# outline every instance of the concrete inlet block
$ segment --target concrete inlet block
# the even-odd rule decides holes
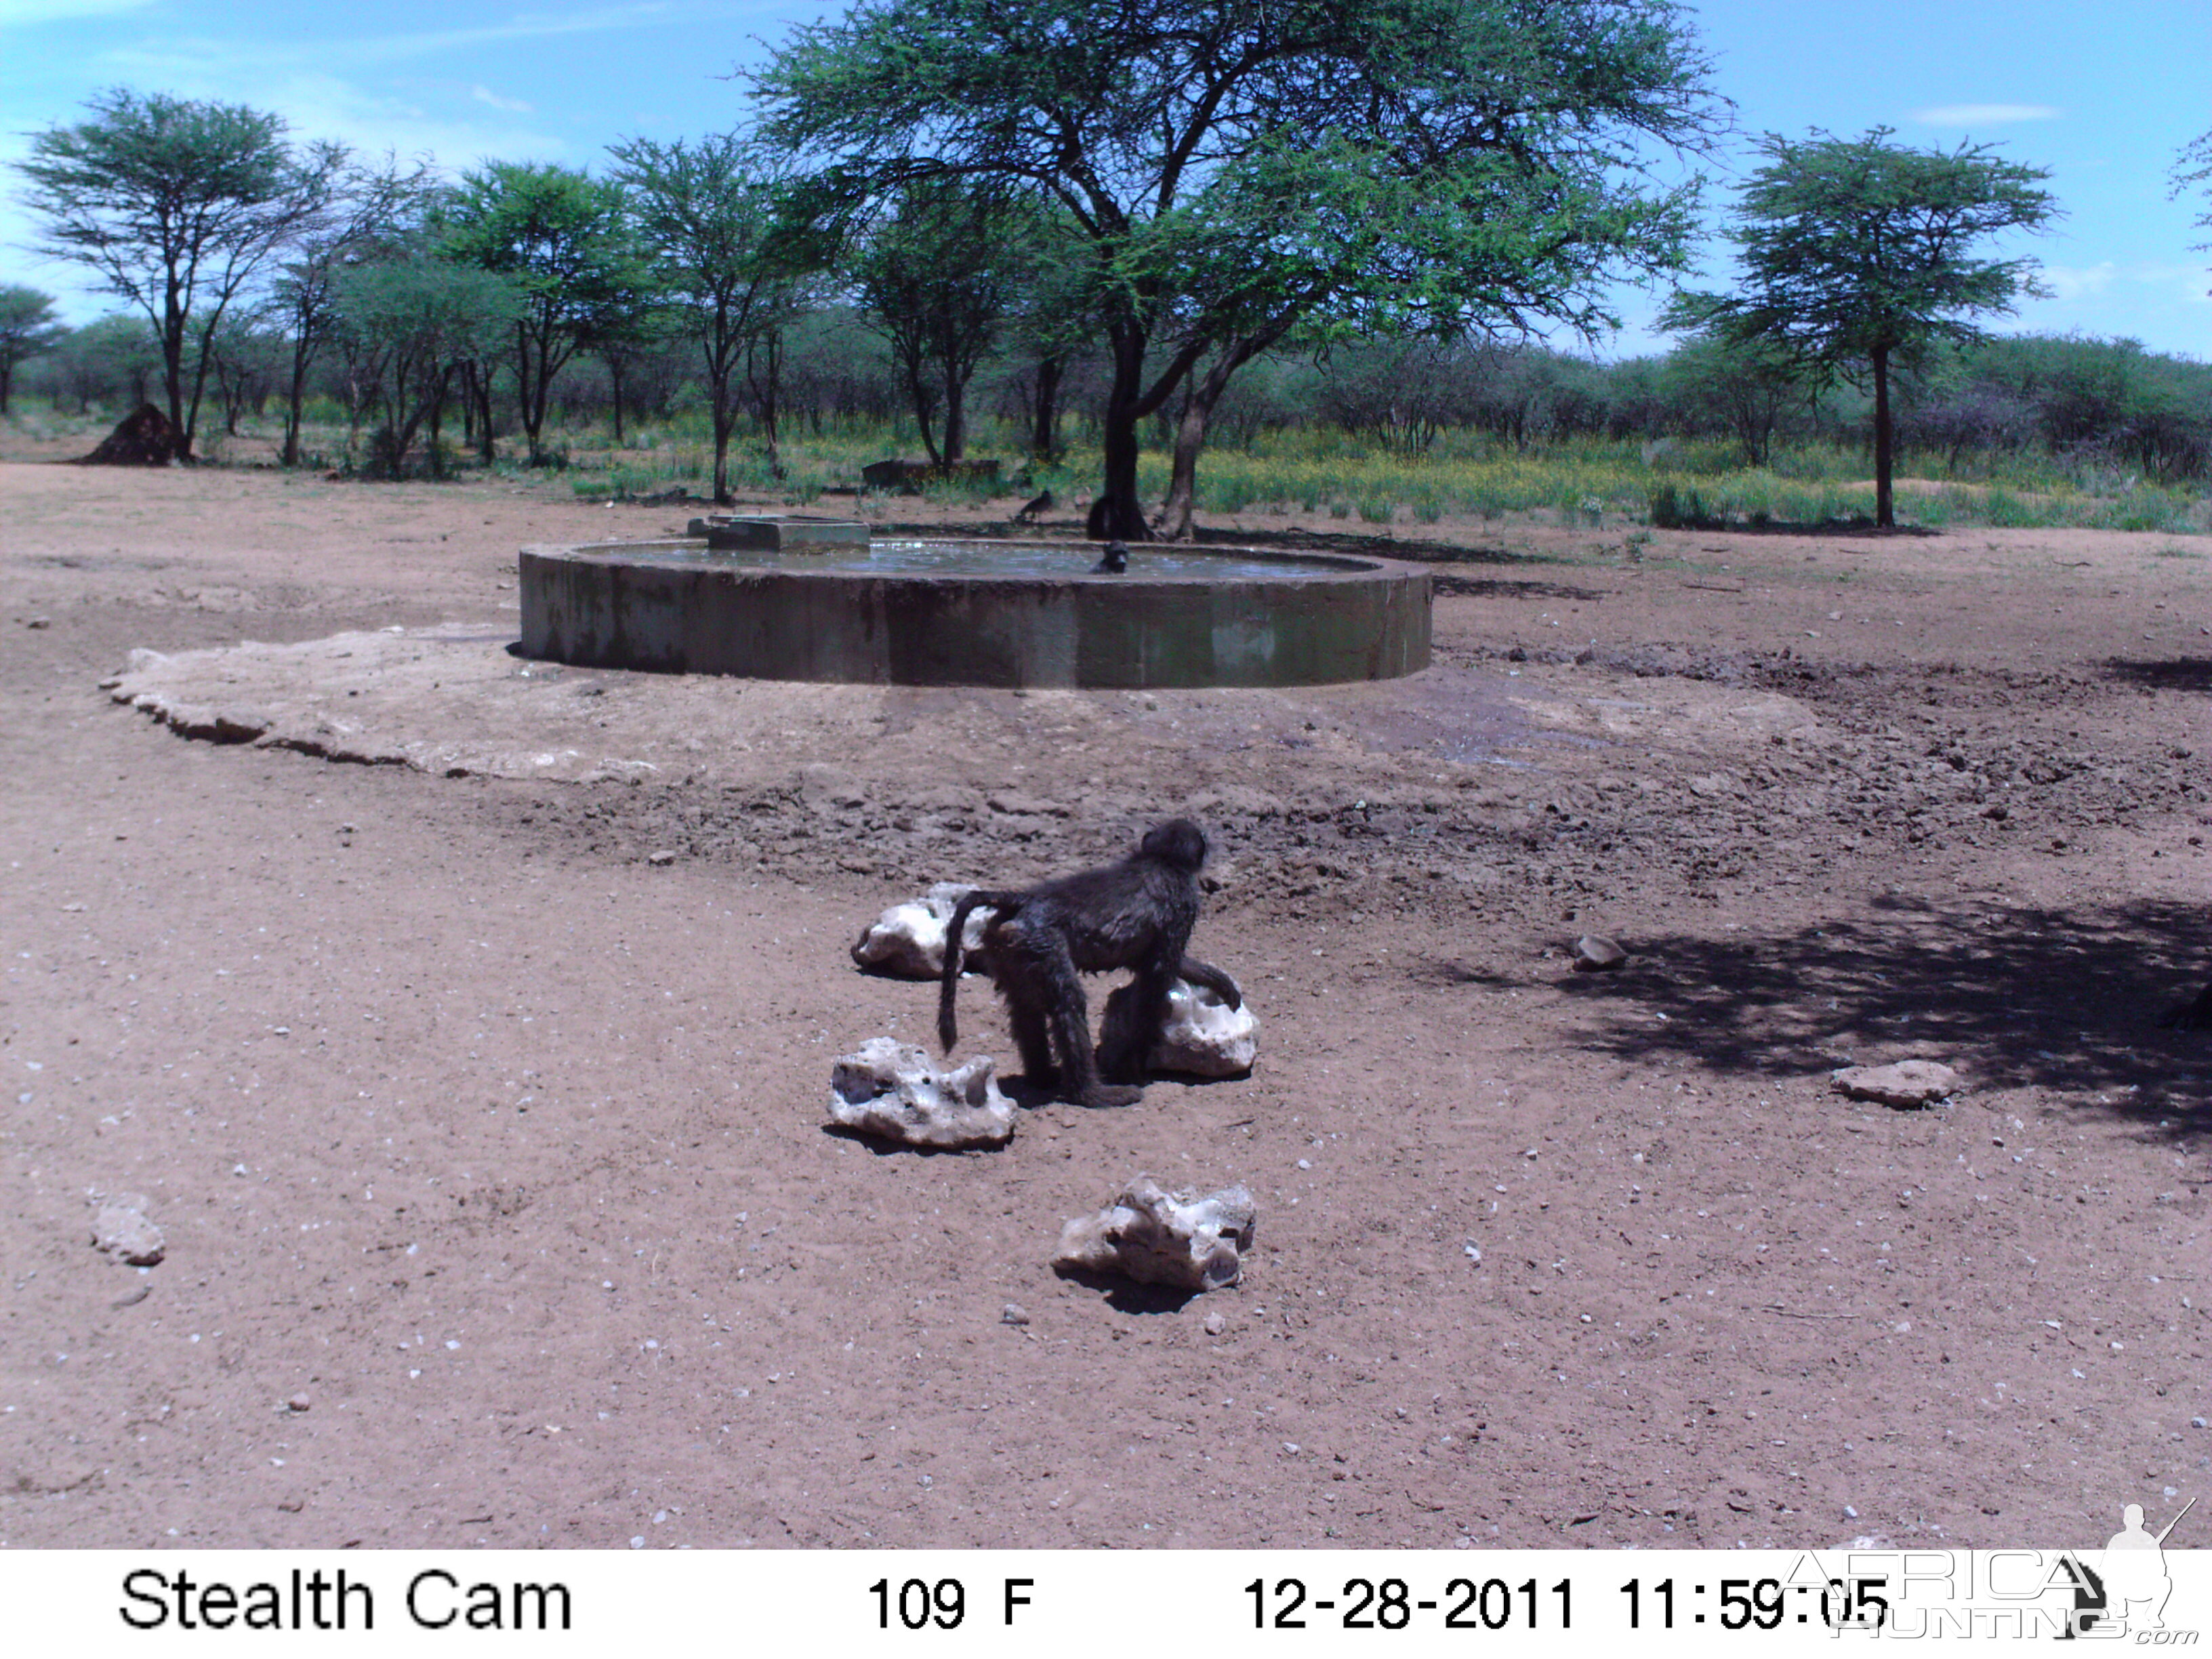
[[[871,529],[865,520],[806,515],[767,514],[716,514],[691,520],[687,526],[687,535],[703,538],[708,549],[773,552],[813,548],[867,546]]]

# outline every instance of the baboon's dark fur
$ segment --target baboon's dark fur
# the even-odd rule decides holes
[[[1200,908],[1196,878],[1208,852],[1205,836],[1189,819],[1175,819],[1148,830],[1134,854],[1119,863],[1064,877],[1022,891],[973,891],[961,900],[947,927],[938,1032],[947,1053],[957,1044],[956,995],[962,969],[962,941],[969,914],[980,907],[994,912],[981,933],[989,971],[1005,1000],[1027,1079],[1033,1087],[1054,1088],[1087,1107],[1127,1105],[1141,1097],[1146,1058],[1158,1040],[1168,1016],[1170,991],[1176,978],[1212,988],[1236,1008],[1242,994],[1231,975],[1184,954]],[[1133,969],[1142,1013],[1114,1050],[1093,1056],[1081,973]]]

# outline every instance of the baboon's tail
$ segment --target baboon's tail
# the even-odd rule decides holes
[[[963,947],[968,919],[974,909],[986,908],[1006,911],[1012,907],[1016,895],[974,890],[961,897],[947,926],[941,976],[938,1030],[942,1049],[949,1054],[957,1042],[956,1008],[957,988],[963,971]]]

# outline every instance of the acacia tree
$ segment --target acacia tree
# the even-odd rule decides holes
[[[507,334],[532,465],[546,461],[542,439],[552,385],[562,368],[579,352],[634,328],[651,299],[648,275],[629,232],[620,187],[555,165],[494,163],[465,176],[460,185],[440,207],[447,254],[513,281],[524,302]]]
[[[2015,295],[2037,293],[2029,261],[1973,258],[1974,244],[2008,229],[2037,229],[2058,215],[2052,196],[2039,188],[2048,171],[2000,159],[1989,146],[1963,144],[1952,152],[1917,150],[1886,143],[1893,129],[1877,126],[1858,139],[1838,139],[1819,131],[1802,143],[1770,134],[1759,144],[1769,162],[1756,172],[1731,216],[1747,286],[1736,295],[1686,292],[1670,303],[1664,323],[1740,345],[1779,346],[1816,378],[1865,375],[1873,387],[1877,525],[1893,527],[1893,422],[1890,396],[1893,364],[1919,362],[1935,343],[1979,339],[1972,314],[2010,313]]]
[[[343,147],[323,142],[296,149],[287,143],[283,118],[245,107],[115,89],[91,100],[92,119],[32,135],[29,158],[16,165],[31,186],[24,200],[44,222],[40,252],[92,269],[105,287],[146,314],[161,348],[168,414],[188,457],[210,362],[209,346],[229,307],[246,291],[271,257],[325,207],[344,158]]]
[[[716,502],[729,502],[727,453],[738,413],[737,387],[749,357],[757,362],[802,306],[801,278],[805,251],[788,237],[779,216],[787,171],[781,159],[738,137],[723,134],[693,143],[632,139],[611,147],[637,235],[699,347],[707,378],[714,449],[712,491]]]
[[[1802,403],[1808,391],[1799,364],[1790,354],[1768,339],[1741,343],[1722,337],[1695,337],[1678,347],[1665,361],[1662,378],[1671,403],[1700,426],[1724,429],[1738,441],[1744,465],[1760,468],[1767,465],[1775,430],[1791,405]]]
[[[421,162],[404,173],[389,155],[379,167],[348,167],[336,185],[325,210],[300,230],[272,286],[270,313],[288,335],[290,349],[282,465],[299,465],[302,406],[309,373],[336,321],[333,284],[341,272],[419,225],[431,191],[428,164]]]
[[[925,446],[933,464],[963,459],[966,440],[965,394],[975,371],[997,339],[1027,282],[1036,221],[1023,207],[954,179],[917,179],[899,190],[891,214],[870,228],[848,267],[864,314],[890,346],[902,371]],[[942,445],[931,428],[942,410]]]
[[[1042,192],[1058,202],[1083,240],[1089,296],[1111,364],[1102,427],[1105,471],[1094,534],[1149,538],[1136,488],[1139,420],[1162,409],[1202,358],[1213,361],[1184,416],[1198,424],[1237,367],[1320,313],[1377,325],[1434,313],[1496,326],[1544,318],[1590,325],[1604,316],[1591,296],[1602,276],[1680,267],[1695,189],[1656,187],[1632,167],[1644,142],[1694,143],[1711,130],[1705,65],[1669,0],[862,0],[842,21],[804,27],[757,80],[771,138],[831,157],[854,191],[877,195],[915,179],[954,175]]]
[[[55,317],[53,297],[26,285],[0,286],[0,416],[8,412],[14,374],[19,364],[54,347],[69,331]]]
[[[443,472],[438,429],[459,365],[487,356],[514,323],[524,302],[515,283],[488,271],[436,257],[419,236],[381,259],[346,268],[337,276],[331,301],[351,368],[357,408],[376,407],[382,419],[369,440],[369,475],[394,478],[403,476],[416,438],[428,422],[431,473]]]
[[[2212,232],[2212,131],[2209,131],[2184,147],[2177,159],[2172,176],[2171,196],[2177,198],[2191,188],[2205,188],[2208,192],[2208,206],[2195,222],[2201,228]],[[2194,245],[2200,250],[2212,250],[2212,241]]]

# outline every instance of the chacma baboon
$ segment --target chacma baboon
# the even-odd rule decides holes
[[[1149,830],[1134,854],[1115,864],[1073,874],[1020,891],[972,891],[962,899],[947,926],[938,1031],[946,1053],[957,1043],[955,1000],[962,968],[962,940],[969,913],[980,906],[994,912],[981,935],[988,970],[1004,1000],[1030,1085],[1054,1089],[1087,1107],[1121,1106],[1139,1101],[1146,1058],[1158,1041],[1169,1014],[1169,993],[1176,978],[1211,987],[1237,1008],[1242,994],[1230,975],[1184,954],[1200,908],[1196,877],[1207,855],[1206,840],[1196,823],[1178,817]],[[1082,973],[1133,969],[1140,1013],[1109,1052],[1093,1056]]]
[[[1099,560],[1091,569],[1090,574],[1121,574],[1127,572],[1128,566],[1128,550],[1126,545],[1118,540],[1108,543]]]

